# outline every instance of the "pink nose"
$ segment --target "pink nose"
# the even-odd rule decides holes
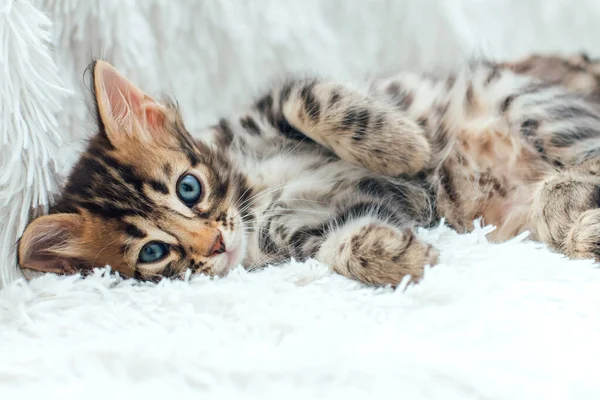
[[[223,240],[222,235],[219,233],[216,237],[210,249],[209,256],[213,256],[224,253],[226,250],[225,244]]]

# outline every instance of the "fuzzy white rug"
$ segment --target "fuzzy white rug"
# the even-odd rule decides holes
[[[245,104],[273,77],[292,71],[314,71],[342,79],[381,74],[405,67],[414,68],[451,65],[477,53],[504,59],[539,51],[586,51],[600,57],[600,2],[593,0],[513,0],[306,0],[296,2],[275,0],[115,0],[89,1],[55,0],[0,0],[0,273],[0,363],[0,399],[161,398],[180,394],[184,398],[350,398],[370,396],[413,399],[600,399],[600,270],[590,261],[570,261],[522,238],[500,245],[486,244],[483,230],[461,236],[444,227],[421,233],[442,250],[442,264],[429,271],[421,284],[403,290],[373,289],[331,274],[323,265],[294,263],[251,274],[237,270],[222,281],[196,277],[189,282],[163,282],[155,286],[136,284],[101,273],[85,280],[48,275],[30,282],[16,281],[14,243],[23,230],[30,210],[43,211],[85,140],[93,131],[81,74],[93,56],[106,58],[151,94],[168,93],[178,98],[192,132]]]
[[[352,398],[457,399],[600,399],[600,270],[589,261],[565,262],[563,258],[521,238],[501,245],[487,245],[483,229],[468,235],[458,235],[446,227],[421,232],[424,238],[442,248],[442,264],[428,271],[422,283],[404,290],[373,289],[328,272],[327,268],[316,263],[295,263],[250,274],[238,268],[224,279],[193,278],[189,283],[164,281],[157,285],[137,284],[99,272],[89,279],[44,277],[27,284],[18,281],[0,296],[0,392],[5,399],[125,398],[280,399]]]

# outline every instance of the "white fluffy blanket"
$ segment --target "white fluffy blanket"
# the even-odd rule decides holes
[[[498,245],[486,244],[484,230],[461,236],[444,227],[420,233],[442,250],[442,264],[429,271],[421,284],[397,291],[370,288],[329,273],[323,265],[293,263],[252,274],[237,270],[221,281],[195,278],[188,282],[163,282],[154,286],[122,281],[101,271],[89,279],[46,276],[30,281],[16,280],[14,244],[25,226],[31,207],[42,212],[87,136],[93,133],[81,75],[92,57],[105,57],[150,93],[168,92],[179,99],[188,125],[193,131],[242,106],[272,77],[292,71],[314,71],[342,79],[385,73],[403,67],[449,65],[480,52],[498,58],[516,57],[532,51],[586,51],[600,57],[598,13],[600,8],[596,0],[477,0],[306,0],[291,3],[278,0],[104,0],[100,2],[56,0],[0,0],[0,279],[0,398],[162,398],[178,394],[192,398],[351,398],[368,395],[389,398],[426,399],[600,398],[600,272],[591,261],[570,261],[522,238]]]
[[[188,282],[163,282],[155,286],[123,281],[100,272],[88,279],[45,277],[12,286],[0,298],[0,392],[3,398],[88,399],[126,398],[305,399],[323,398],[486,399],[598,399],[600,395],[600,271],[588,261],[567,262],[560,256],[519,239],[500,245],[486,244],[484,230],[461,236],[444,227],[421,234],[442,249],[442,264],[428,271],[422,283],[404,290],[372,289],[331,273],[318,263],[295,263],[250,274],[238,268],[226,278],[212,281],[200,276]]]

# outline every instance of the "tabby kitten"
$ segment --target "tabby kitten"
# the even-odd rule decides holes
[[[185,276],[186,271],[221,276],[240,263],[249,269],[293,259],[316,258],[344,276],[375,285],[396,284],[408,275],[417,280],[426,266],[438,263],[438,251],[415,235],[415,226],[428,226],[443,217],[458,231],[468,231],[477,216],[498,227],[490,236],[500,242],[528,229],[540,240],[571,257],[597,257],[600,253],[600,111],[585,95],[512,71],[510,67],[484,62],[473,63],[460,73],[441,76],[405,73],[358,88],[316,79],[291,80],[264,95],[243,115],[220,122],[199,135],[198,142],[186,131],[177,107],[170,101],[155,101],[105,62],[99,61],[92,66],[99,130],[73,169],[60,200],[47,215],[36,219],[28,226],[19,243],[19,264],[24,268],[57,273],[74,273],[108,265],[123,275],[143,280]]]

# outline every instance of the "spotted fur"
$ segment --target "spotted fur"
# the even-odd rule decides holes
[[[124,275],[142,279],[183,276],[188,271],[221,276],[240,262],[250,270],[291,258],[315,258],[331,266],[338,273],[373,285],[398,284],[406,274],[418,280],[425,265],[438,263],[437,250],[416,237],[413,227],[430,225],[443,217],[459,231],[467,231],[477,216],[498,227],[491,238],[503,241],[525,230],[571,257],[599,257],[600,112],[590,95],[595,89],[576,84],[561,71],[564,82],[543,68],[520,68],[515,64],[473,63],[464,69],[443,75],[405,73],[358,88],[318,79],[289,80],[263,95],[242,115],[221,121],[191,139],[173,102],[155,102],[102,61],[93,66],[100,129],[73,170],[61,198],[49,215],[34,220],[27,228],[19,245],[19,263],[25,268],[70,273],[108,264]],[[181,176],[190,172],[203,183],[202,200],[188,208],[180,201],[175,189]],[[168,244],[168,256],[153,264],[138,262],[140,248],[153,240]]]

